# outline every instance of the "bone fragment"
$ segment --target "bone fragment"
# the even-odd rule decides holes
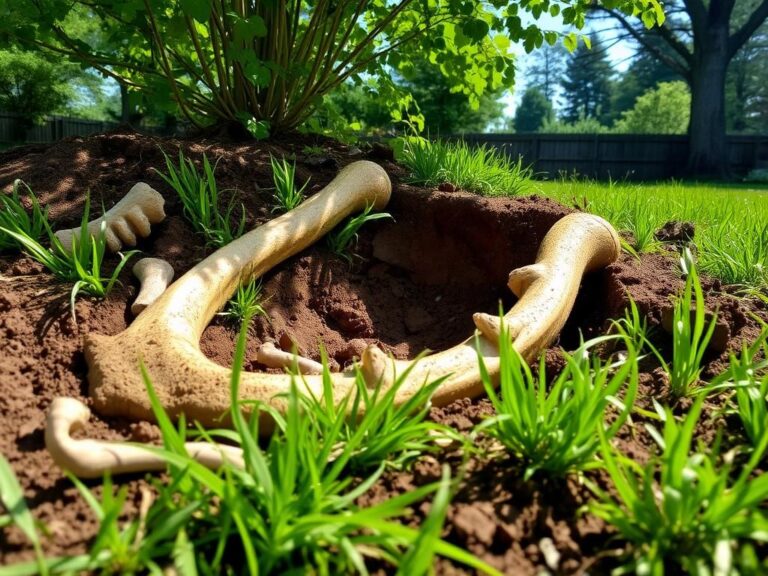
[[[87,227],[90,235],[96,238],[101,232],[102,222],[106,224],[105,233],[107,246],[110,251],[115,252],[119,251],[124,244],[128,246],[136,246],[137,236],[148,237],[151,231],[151,224],[157,224],[165,218],[163,197],[146,183],[139,182],[114,206],[100,217],[88,223]],[[74,237],[80,235],[80,227],[55,232],[65,249],[71,251]]]
[[[174,271],[171,265],[167,261],[156,258],[144,258],[135,263],[132,269],[133,274],[139,279],[141,288],[138,295],[131,307],[131,311],[134,316],[139,314],[161,296],[171,282],[174,275]]]
[[[201,335],[207,324],[240,283],[258,276],[316,241],[344,218],[370,204],[381,210],[390,198],[390,182],[384,170],[371,162],[361,161],[348,165],[327,187],[291,211],[255,229],[209,256],[179,279],[125,331],[115,336],[85,335],[85,351],[89,369],[90,392],[96,408],[102,413],[140,419],[154,418],[137,365],[142,357],[163,405],[172,417],[185,416],[204,425],[221,425],[220,417],[229,411],[231,371],[207,359],[198,346]],[[527,359],[531,359],[554,338],[569,312],[584,272],[613,261],[620,253],[617,234],[605,221],[585,213],[567,217],[547,234],[537,258],[540,274],[522,273],[528,278],[520,300],[506,315],[506,323],[519,327],[514,346]],[[480,395],[484,390],[478,367],[478,351],[483,357],[490,376],[497,377],[499,366],[496,331],[490,330],[488,335],[473,336],[448,350],[423,357],[413,367],[413,361],[395,361],[376,348],[366,349],[359,365],[368,386],[389,386],[399,377],[404,377],[394,401],[397,405],[406,401],[427,382],[444,376],[445,380],[431,398],[436,407],[460,398]],[[242,399],[261,400],[279,410],[285,410],[285,394],[290,391],[291,375],[242,372],[239,390]],[[331,374],[334,402],[338,403],[355,391],[355,370]],[[317,398],[323,397],[323,376],[306,374],[301,383]],[[268,433],[273,423],[262,414],[261,430]]]
[[[54,399],[47,416],[45,435],[46,447],[57,465],[81,478],[100,478],[105,473],[118,474],[136,472],[165,470],[168,464],[162,457],[140,446],[124,442],[115,442],[86,439],[73,439],[71,433],[85,426],[90,417],[90,409],[75,398],[61,397]],[[189,442],[184,445],[190,456],[208,468],[215,469],[221,466],[225,460],[238,467],[243,468],[242,451],[238,448],[226,445],[201,442]]]
[[[321,374],[323,370],[322,364],[313,360],[299,356],[282,350],[278,348],[271,342],[266,342],[259,347],[257,351],[257,361],[271,368],[292,369],[296,366],[300,374]]]

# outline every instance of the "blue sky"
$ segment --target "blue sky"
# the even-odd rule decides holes
[[[514,116],[515,108],[526,88],[526,62],[534,54],[526,54],[521,44],[512,44],[512,51],[517,57],[517,64],[516,83],[513,91],[507,94],[501,99],[505,104],[504,113],[506,117]],[[608,51],[609,57],[616,71],[621,73],[627,69],[631,57],[635,51],[633,44],[626,41],[615,41],[615,34],[602,33],[601,37],[609,46]],[[550,30],[558,32],[568,31],[567,27],[563,27],[561,19],[544,14],[537,22],[538,26],[544,30]],[[592,27],[588,26],[581,33],[599,32],[599,27]]]

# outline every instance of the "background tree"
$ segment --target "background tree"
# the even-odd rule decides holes
[[[67,76],[61,73],[61,68],[49,62],[36,53],[19,51],[0,51],[0,109],[20,115],[24,121],[22,126],[29,127],[65,104],[70,96]]]
[[[112,77],[126,87],[150,93],[155,101],[173,99],[187,118],[198,126],[230,124],[243,125],[260,135],[293,129],[312,116],[323,97],[357,76],[389,77],[405,60],[422,58],[438,65],[456,92],[462,92],[475,107],[484,93],[511,86],[514,80],[510,42],[522,42],[527,51],[558,41],[558,33],[542,31],[534,22],[545,13],[575,28],[584,27],[587,3],[564,4],[550,0],[508,3],[497,0],[486,3],[464,0],[446,2],[407,0],[277,0],[270,2],[244,2],[237,0],[0,0],[0,38],[63,54]],[[73,9],[88,12],[100,28],[109,30],[108,51],[90,44],[74,33],[67,20]],[[652,23],[664,18],[658,0],[600,0]],[[409,95],[401,93],[397,99],[390,92],[380,104],[393,107],[410,104]],[[568,45],[575,43],[575,32],[563,36]]]
[[[768,24],[763,24],[736,54],[731,61],[726,79],[726,125],[728,131],[741,132],[758,132],[765,131],[768,127],[767,117],[761,112],[758,104],[768,82],[768,67],[765,62],[768,58]],[[739,10],[739,5],[734,10]]]
[[[411,61],[411,65],[401,72],[404,80],[396,82],[412,95],[424,119],[424,129],[432,135],[447,135],[465,132],[483,132],[487,125],[502,115],[504,106],[498,99],[502,94],[501,90],[485,90],[473,106],[467,95],[456,90],[455,86],[438,67],[424,60]]]
[[[565,72],[568,53],[564,46],[560,44],[551,46],[545,45],[530,56],[530,64],[526,66],[525,73],[527,86],[538,89],[550,103],[553,108],[556,104],[556,93]]]
[[[532,87],[527,89],[522,98],[520,105],[517,107],[514,120],[514,127],[517,132],[538,132],[547,122],[551,122],[554,116],[552,104],[546,97],[538,87]]]
[[[631,37],[645,46],[656,57],[688,81],[692,93],[690,122],[688,133],[690,137],[688,167],[689,173],[701,177],[724,177],[727,173],[725,90],[728,67],[735,56],[768,17],[768,0],[738,0],[728,0],[671,0],[666,4],[667,20],[652,31],[670,50],[661,50],[647,39],[651,36],[644,33],[642,19],[630,18],[618,11],[605,5],[595,6],[619,22]]]
[[[594,118],[603,123],[607,123],[610,118],[610,112],[613,71],[604,44],[595,36],[589,44],[583,43],[568,57],[565,76],[562,82],[565,103],[562,118],[568,122],[574,122],[582,118]]]
[[[620,75],[614,84],[611,100],[611,118],[615,120],[619,119],[622,113],[633,108],[638,97],[662,83],[684,80],[678,73],[668,67],[647,50],[643,45],[639,45],[626,71]],[[656,43],[661,50],[665,50],[666,46],[655,38],[651,38],[647,41]]]
[[[638,98],[633,108],[624,112],[614,127],[614,132],[634,134],[686,134],[689,122],[691,97],[687,84],[682,81],[660,83],[656,88],[651,88]]]

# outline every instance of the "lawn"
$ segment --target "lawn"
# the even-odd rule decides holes
[[[660,244],[653,235],[666,223],[672,221],[693,223],[695,228],[694,240],[698,248],[700,267],[703,272],[720,279],[726,284],[737,285],[746,290],[764,288],[768,283],[768,186],[740,184],[706,184],[673,181],[651,184],[647,183],[639,184],[616,182],[605,183],[581,180],[533,181],[529,192],[543,195],[604,217],[619,230],[631,234],[628,244],[639,253],[657,250]]]

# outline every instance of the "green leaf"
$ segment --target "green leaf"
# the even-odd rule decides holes
[[[476,42],[480,42],[488,35],[490,28],[487,22],[478,18],[474,18],[464,23],[462,27],[462,32],[470,39]]]
[[[0,454],[0,500],[14,522],[22,531],[32,543],[39,561],[40,572],[47,573],[45,566],[42,562],[42,555],[40,542],[32,515],[28,508],[20,485],[8,461]]]
[[[180,0],[180,5],[185,14],[190,16],[200,23],[206,23],[210,17],[211,8],[209,0]]]
[[[251,41],[255,38],[265,37],[267,34],[267,27],[262,17],[257,15],[253,15],[245,19],[238,18],[233,27],[233,33],[236,42],[242,42],[246,43]]]

